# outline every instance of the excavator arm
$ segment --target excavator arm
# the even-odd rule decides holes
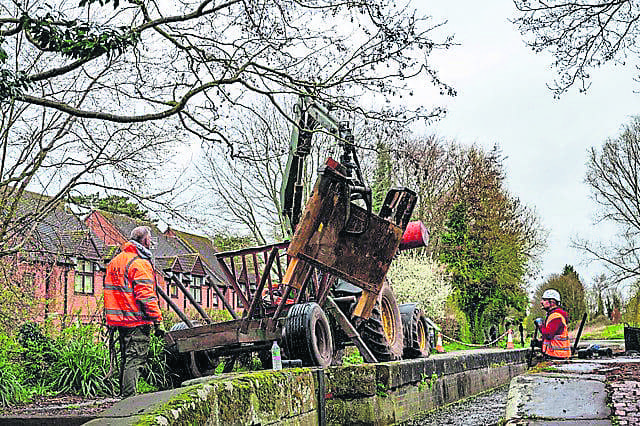
[[[371,190],[364,182],[354,146],[354,139],[348,125],[333,118],[328,110],[308,96],[302,96],[296,105],[296,122],[292,133],[289,159],[282,185],[281,197],[284,213],[294,233],[288,251],[291,260],[282,283],[288,288],[302,289],[308,264],[324,272],[342,279],[362,289],[363,294],[353,312],[355,317],[368,318],[381,291],[387,270],[399,246],[417,199],[416,193],[405,188],[391,189],[378,216],[372,212]],[[339,162],[329,158],[326,163],[319,171],[319,176],[302,213],[304,182],[304,162],[311,150],[313,133],[320,129],[335,136],[343,151]]]
[[[304,181],[305,161],[311,150],[313,135],[320,127],[328,133],[335,136],[343,151],[340,161],[345,168],[345,174],[349,180],[349,184],[346,189],[349,193],[348,198],[352,201],[359,199],[363,201],[369,214],[371,213],[371,190],[364,182],[358,159],[354,147],[354,138],[347,122],[341,122],[334,118],[325,107],[316,102],[309,96],[301,96],[294,107],[295,119],[295,124],[292,131],[288,160],[281,188],[281,203],[284,215],[292,232],[297,228],[302,210],[302,200],[305,185]],[[348,230],[346,231],[362,233],[367,229]]]

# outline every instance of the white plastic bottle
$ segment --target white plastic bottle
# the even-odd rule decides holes
[[[272,359],[272,366],[273,370],[281,370],[282,368],[282,364],[280,347],[278,346],[277,341],[274,341],[272,345],[271,351]]]

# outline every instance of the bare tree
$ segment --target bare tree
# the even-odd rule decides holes
[[[611,0],[593,1],[589,0],[567,1],[514,0],[515,7],[522,13],[513,21],[525,38],[525,42],[536,52],[550,51],[554,58],[553,66],[557,69],[559,78],[549,86],[557,97],[576,84],[580,85],[580,91],[586,91],[589,87],[590,71],[609,62],[625,65],[629,62],[637,62],[640,51],[637,41],[639,34],[640,2],[633,0]]]
[[[290,151],[291,133],[291,125],[283,116],[279,115],[272,105],[264,102],[255,106],[254,110],[259,113],[259,118],[249,115],[238,118],[233,127],[227,129],[235,155],[230,155],[226,146],[216,145],[207,147],[202,160],[196,163],[199,184],[202,190],[213,195],[205,202],[213,208],[204,209],[203,213],[208,219],[209,229],[227,229],[229,225],[238,227],[238,231],[248,231],[259,245],[291,236],[284,217],[281,202],[281,185]],[[305,165],[304,182],[306,193],[310,193],[318,168],[338,145],[334,137],[318,132],[314,136],[309,156]]]
[[[418,202],[414,211],[415,218],[424,222],[429,229],[432,237],[430,248],[436,250],[438,243],[438,236],[446,216],[445,201],[450,196],[453,180],[453,163],[452,156],[453,146],[435,135],[419,138],[405,135],[397,136],[394,153],[395,168],[399,184],[417,191],[419,195]]]
[[[234,145],[235,156],[229,156],[226,147],[215,145],[206,147],[202,161],[196,162],[199,184],[205,192],[214,195],[207,202],[212,208],[205,213],[210,223],[226,229],[229,225],[238,227],[244,231],[248,230],[258,244],[264,244],[273,237],[269,232],[281,237],[285,233],[279,196],[280,185],[288,150],[288,122],[267,105],[262,105],[262,116],[256,120],[247,115],[242,119],[238,119],[233,129],[229,129],[229,135]]]
[[[405,111],[367,109],[352,102],[355,96],[382,94],[385,98],[405,94],[406,80],[426,75],[443,92],[454,94],[453,89],[439,79],[427,59],[432,50],[451,46],[451,37],[439,42],[429,38],[441,25],[406,8],[384,1],[350,0],[338,3],[322,0],[262,0],[215,2],[210,0],[149,2],[132,1],[113,9],[93,7],[97,0],[84,0],[86,7],[72,7],[68,1],[61,0],[60,8],[48,9],[39,2],[16,3],[2,11],[10,16],[0,17],[1,35],[9,40],[27,39],[30,47],[20,51],[8,49],[6,40],[0,58],[4,58],[2,98],[65,112],[73,117],[98,119],[119,123],[145,122],[174,116],[189,130],[204,137],[225,139],[219,124],[229,105],[250,107],[256,98],[245,93],[252,93],[267,97],[277,106],[275,93],[310,94],[335,108],[355,109],[369,117],[402,120],[440,116],[442,109]],[[55,91],[55,83],[63,76],[73,77],[76,82],[75,90]],[[54,55],[53,63],[41,67],[40,57]],[[7,67],[18,58],[17,67]]]
[[[162,160],[166,149],[174,143],[156,123],[149,123],[143,126],[126,125],[115,128],[107,123],[95,123],[90,127],[85,123],[59,111],[34,108],[15,102],[0,104],[0,118],[2,125],[0,132],[0,204],[4,207],[0,219],[0,256],[19,251],[40,222],[73,192],[80,191],[89,185],[106,190],[116,190],[151,201],[151,195],[160,202],[160,195],[170,193],[170,183],[160,191],[145,191],[147,177],[164,166]],[[31,209],[20,206],[28,189],[49,195]],[[73,81],[68,81],[69,86],[73,86]]]
[[[596,217],[597,223],[607,222],[615,224],[619,230],[618,236],[613,243],[592,242],[581,239],[574,241],[574,245],[587,253],[593,258],[602,262],[610,271],[615,282],[621,282],[631,278],[637,278],[640,273],[640,117],[635,117],[624,127],[618,138],[606,140],[601,149],[591,148],[587,164],[587,172],[585,181],[591,189],[592,197],[600,207]]]
[[[603,316],[605,314],[604,303],[604,297],[606,290],[612,285],[605,274],[599,274],[592,279],[592,283],[586,287],[585,299],[587,304],[588,311],[591,318],[595,318],[599,316]]]
[[[308,94],[339,110],[351,111],[369,119],[399,121],[440,116],[444,110],[419,108],[412,111],[367,107],[375,99],[389,100],[407,93],[406,81],[427,76],[440,91],[454,95],[455,91],[440,79],[427,60],[433,49],[449,47],[453,39],[443,36],[441,42],[433,39],[441,24],[385,1],[261,0],[214,2],[210,0],[125,1],[65,0],[46,1],[10,1],[0,4],[0,99],[2,155],[0,169],[0,201],[5,207],[0,218],[0,256],[20,249],[19,235],[28,234],[38,220],[75,189],[89,185],[174,207],[175,191],[165,182],[155,188],[152,179],[178,173],[170,161],[189,139],[198,138],[207,147],[222,141],[234,157],[236,146],[226,132],[238,110],[254,112],[257,98],[267,99],[282,117],[290,121],[289,111],[283,106],[287,95]],[[27,187],[49,194],[52,201],[28,216],[18,216],[15,204]]]

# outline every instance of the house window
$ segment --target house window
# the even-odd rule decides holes
[[[34,277],[35,277],[34,273],[27,272],[29,273],[23,273],[23,287],[29,289],[33,288],[34,283],[35,281]]]
[[[76,264],[74,278],[74,292],[77,294],[93,294],[94,290],[93,273],[93,264],[90,260],[82,259],[78,259]]]
[[[215,292],[212,296],[212,306],[217,307],[219,306],[219,298],[217,294]]]
[[[236,294],[236,306],[239,308],[243,308],[242,300],[239,294]]]
[[[192,294],[196,302],[200,304],[202,303],[202,295],[203,277],[201,276],[192,276],[191,291]]]
[[[170,281],[169,290],[170,288],[170,296],[173,298],[178,298],[178,287],[175,283],[176,280],[180,281],[181,277],[179,273],[175,273]]]

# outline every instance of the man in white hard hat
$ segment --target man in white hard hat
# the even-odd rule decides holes
[[[534,321],[541,334],[542,345],[541,346],[543,354],[548,358],[557,359],[565,359],[571,356],[570,342],[568,334],[568,313],[559,306],[560,300],[560,295],[558,291],[554,289],[548,289],[544,291],[541,300],[541,306],[547,313],[546,319],[538,318]]]

